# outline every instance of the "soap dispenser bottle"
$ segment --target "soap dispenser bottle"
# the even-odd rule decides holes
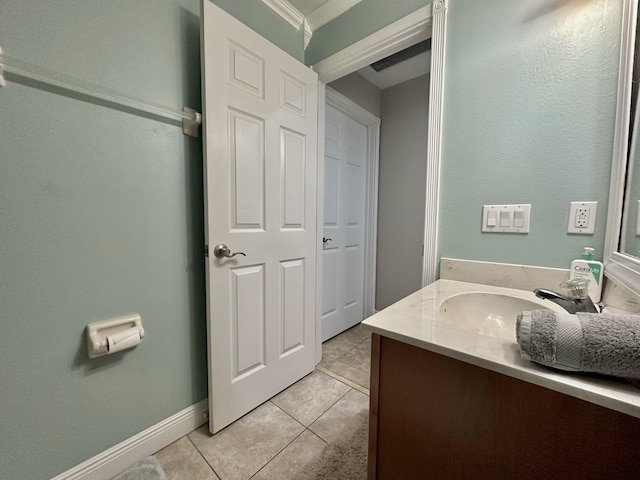
[[[571,262],[570,275],[570,280],[579,279],[584,279],[589,281],[588,286],[588,290],[589,296],[594,304],[599,302],[601,297],[603,270],[603,263],[598,261],[594,260],[594,249],[590,247],[585,247],[580,259],[577,259]]]

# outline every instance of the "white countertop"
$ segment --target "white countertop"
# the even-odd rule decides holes
[[[536,298],[533,292],[450,280],[439,280],[381,311],[362,322],[367,328],[380,335],[519,379],[591,402],[614,410],[640,418],[640,390],[621,379],[587,374],[565,372],[549,368],[521,359],[519,347],[515,339],[515,317],[513,321],[513,340],[508,340],[479,334],[446,318],[439,312],[440,304],[447,298],[463,292],[484,292],[508,295],[543,304],[546,308],[562,311],[557,305]]]

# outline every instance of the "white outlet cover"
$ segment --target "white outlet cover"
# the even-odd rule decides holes
[[[595,226],[597,207],[597,201],[590,201],[586,202],[571,202],[570,205],[567,233],[582,234],[593,234],[595,231]],[[579,213],[586,211],[586,220],[584,217],[582,222],[578,221]]]

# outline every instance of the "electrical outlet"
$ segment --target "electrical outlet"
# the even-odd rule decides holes
[[[593,234],[595,230],[595,225],[597,202],[571,202],[570,207],[567,233],[588,234]]]
[[[576,212],[574,224],[575,228],[583,229],[588,227],[589,212],[589,208],[583,207],[579,207]]]

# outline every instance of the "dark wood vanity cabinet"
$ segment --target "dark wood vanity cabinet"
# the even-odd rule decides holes
[[[640,419],[570,396],[382,336],[373,334],[372,349],[368,479],[388,480],[432,479],[436,480],[525,479],[545,480],[592,479],[640,479]]]

